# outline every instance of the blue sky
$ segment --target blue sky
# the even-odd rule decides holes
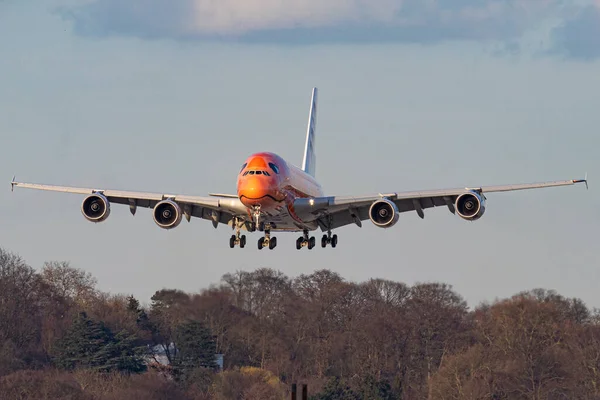
[[[97,276],[101,290],[134,294],[146,302],[155,290],[166,287],[195,291],[219,281],[222,274],[240,269],[277,268],[292,277],[326,267],[355,282],[377,277],[407,282],[441,281],[451,284],[472,305],[536,287],[551,288],[600,308],[597,235],[600,219],[595,181],[598,176],[600,64],[600,8],[592,2],[525,1],[291,0],[283,8],[277,0],[183,1],[118,1],[0,1],[0,169],[7,185],[0,193],[0,245],[23,256],[36,269],[46,260],[67,260]],[[107,188],[205,195],[209,192],[234,192],[238,167],[253,151],[274,151],[297,165],[301,162],[311,87],[320,87],[316,173],[328,194],[340,195],[578,178],[589,172],[590,190],[580,186],[488,195],[488,207],[484,218],[471,224],[442,209],[427,210],[423,221],[414,213],[404,214],[394,228],[385,231],[368,224],[340,228],[337,249],[295,250],[296,234],[279,234],[276,251],[257,251],[253,233],[246,249],[228,249],[229,228],[194,219],[169,232],[157,228],[148,209],[131,216],[127,208],[114,205],[110,219],[99,225],[86,222],[80,212],[81,196],[21,190],[10,193],[9,181],[13,174],[23,181]]]

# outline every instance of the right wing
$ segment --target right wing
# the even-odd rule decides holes
[[[333,229],[354,223],[360,227],[363,221],[369,219],[369,209],[376,200],[386,199],[393,202],[397,208],[399,213],[414,211],[422,218],[424,218],[424,209],[442,206],[446,206],[454,214],[456,210],[456,201],[459,196],[469,192],[478,194],[485,200],[485,193],[510,191],[572,185],[579,183],[585,183],[587,188],[587,173],[585,179],[580,179],[549,182],[478,187],[404,192],[382,194],[362,196],[331,196],[296,199],[294,203],[294,211],[299,218],[306,221],[316,221],[322,231]]]
[[[112,190],[106,190],[87,188],[59,186],[40,184],[16,182],[13,177],[11,184],[13,190],[18,187],[46,191],[86,195],[101,194],[111,203],[129,205],[131,214],[135,215],[137,207],[148,208],[153,208],[161,201],[169,199],[178,204],[182,211],[183,215],[189,222],[191,217],[196,217],[212,221],[214,228],[220,223],[229,224],[234,216],[250,222],[249,216],[244,205],[237,198],[227,197],[205,197],[128,191]]]

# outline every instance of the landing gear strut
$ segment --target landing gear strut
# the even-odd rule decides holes
[[[241,226],[242,226],[240,222],[236,217],[233,222],[233,226],[236,231],[236,233],[230,237],[230,248],[234,248],[237,244],[241,247],[239,248],[244,248],[246,243],[246,236],[244,235],[240,235]]]
[[[264,237],[263,237],[258,240],[258,249],[260,250],[268,246],[270,250],[271,250],[276,247],[277,243],[277,238],[275,237],[271,237],[270,232],[270,226],[263,227],[265,232]]]
[[[304,230],[303,235],[296,240],[296,247],[299,251],[304,246],[308,247],[309,250],[315,247],[316,241],[314,236],[309,238],[309,234],[308,230]]]
[[[264,230],[264,224],[260,220],[261,213],[260,209],[260,205],[258,205],[253,207],[253,209],[252,214],[254,219],[253,223],[255,231],[257,228],[260,232]]]
[[[327,234],[324,234],[321,240],[321,244],[324,249],[328,245],[326,244],[331,244],[331,247],[334,248],[336,247],[338,239],[336,234],[332,235],[331,231],[329,230]]]

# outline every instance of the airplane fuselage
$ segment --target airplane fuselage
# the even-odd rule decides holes
[[[250,155],[243,164],[238,176],[237,185],[237,194],[242,204],[248,208],[249,216],[254,210],[259,210],[265,216],[266,222],[272,223],[275,230],[296,230],[304,228],[314,229],[317,227],[300,220],[295,214],[293,208],[293,201],[298,198],[318,197],[323,196],[323,189],[316,179],[299,168],[286,162],[282,157],[270,152],[263,152]]]

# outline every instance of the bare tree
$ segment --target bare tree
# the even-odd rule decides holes
[[[0,374],[5,374],[22,367],[25,358],[42,356],[37,354],[37,346],[40,340],[42,320],[43,316],[40,304],[39,291],[42,284],[36,272],[18,256],[0,249]]]
[[[69,262],[64,261],[60,262],[54,261],[44,263],[40,274],[44,282],[51,286],[59,296],[71,300],[80,307],[84,307],[92,305],[98,293],[96,288],[97,280],[89,273],[77,268],[72,267]]]

